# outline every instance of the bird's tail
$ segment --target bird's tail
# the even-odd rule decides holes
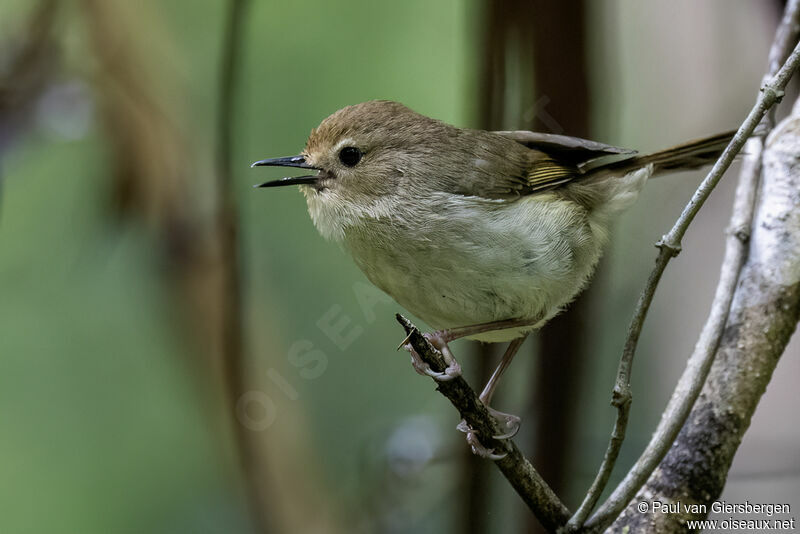
[[[594,190],[594,194],[584,193],[585,198],[593,198],[593,212],[597,217],[609,219],[631,205],[635,200],[645,183],[650,177],[677,171],[695,169],[712,164],[721,154],[735,133],[732,131],[693,141],[653,153],[610,162],[596,161],[587,163],[592,168],[584,169],[584,174],[591,179],[581,183],[589,191]]]
[[[591,169],[592,173],[599,171],[611,171],[625,173],[648,166],[653,164],[653,176],[684,170],[697,169],[714,163],[724,150],[736,132],[729,131],[701,139],[692,141],[653,153],[629,158],[622,160],[600,165]]]

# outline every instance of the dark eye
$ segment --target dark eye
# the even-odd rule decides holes
[[[341,149],[339,153],[339,158],[342,163],[348,167],[352,167],[356,165],[361,159],[363,155],[359,149],[355,147],[348,146]]]

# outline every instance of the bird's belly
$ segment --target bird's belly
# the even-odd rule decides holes
[[[490,265],[477,265],[450,249],[451,258],[439,258],[437,268],[423,268],[412,262],[404,264],[400,262],[385,266],[384,273],[389,276],[372,277],[373,281],[404,307],[437,329],[465,326],[509,319],[544,319],[549,304],[541,288],[542,282],[537,276],[522,276],[504,266]],[[512,339],[533,328],[517,329],[511,336],[509,331],[500,335],[482,334],[479,339],[489,341],[502,341]]]
[[[598,236],[588,220],[583,224],[575,222],[584,215],[571,206],[557,206],[553,203],[537,203],[524,199],[511,206],[506,204],[503,210],[483,212],[476,218],[472,209],[463,217],[456,211],[430,225],[436,232],[415,228],[398,228],[395,224],[348,236],[348,246],[356,262],[374,284],[390,295],[401,305],[437,329],[457,327],[510,319],[529,319],[536,323],[531,327],[484,334],[474,337],[483,341],[502,341],[512,339],[542,324],[554,315],[580,291],[598,259],[602,237]]]

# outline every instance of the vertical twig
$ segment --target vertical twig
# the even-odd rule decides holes
[[[800,62],[800,46],[796,46],[782,67],[763,85],[756,103],[730,143],[699,187],[669,233],[662,238],[657,245],[660,249],[656,265],[638,302],[620,364],[613,402],[618,410],[617,423],[597,480],[600,491],[594,486],[587,497],[596,500],[609,475],[621,444],[630,403],[630,372],[636,347],[643,323],[658,282],[668,263],[680,250],[681,240],[693,219],[751,134],[770,108],[780,100],[786,85]],[[586,525],[593,531],[602,530],[614,520],[641,487],[667,452],[687,417],[701,389],[710,368],[724,326],[742,259],[734,269],[724,269],[711,314],[693,355],[656,432],[647,448],[622,482]],[[576,513],[575,521],[570,523],[571,528],[580,524]],[[796,2],[792,2],[790,8],[796,8]]]
[[[260,533],[270,532],[268,517],[264,508],[266,500],[263,495],[264,487],[257,478],[260,470],[253,467],[257,462],[257,454],[243,425],[239,424],[235,416],[237,400],[243,391],[244,359],[243,305],[241,275],[241,265],[238,244],[237,206],[234,192],[232,160],[234,100],[237,84],[238,66],[242,53],[242,30],[247,0],[229,0],[220,69],[217,115],[217,172],[216,191],[218,202],[216,214],[216,228],[223,277],[222,350],[222,364],[229,410],[243,475],[246,481],[251,514]]]

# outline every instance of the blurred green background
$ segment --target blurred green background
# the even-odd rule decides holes
[[[215,185],[219,71],[228,3],[205,0],[40,2],[5,0],[0,4],[0,406],[0,532],[257,532],[264,523],[274,532],[460,532],[464,482],[459,473],[465,448],[455,412],[394,348],[403,336],[393,317],[399,307],[373,290],[342,249],[319,238],[297,190],[251,190],[252,184],[281,175],[248,166],[253,160],[299,153],[311,128],[344,105],[377,98],[398,100],[419,112],[464,127],[478,127],[485,3],[478,0],[248,2],[242,33],[233,120],[232,155],[243,307],[246,400],[237,413],[226,397],[219,349],[226,294],[218,269],[228,261],[209,230],[219,203]],[[650,150],[736,126],[749,108],[758,86],[779,9],[776,3],[605,0],[586,4],[592,136],[612,144]],[[608,400],[625,326],[655,254],[650,245],[667,229],[699,181],[699,173],[654,182],[620,223],[592,293],[590,325],[578,334],[592,350],[573,393],[580,400],[564,498],[574,507],[598,466],[614,418]],[[668,270],[645,331],[634,378],[634,410],[618,476],[646,442],[700,330],[714,288],[735,176],[734,169],[690,230],[681,258]],[[760,408],[725,490],[731,500],[799,503],[798,429],[776,424],[792,405],[799,368],[795,341]],[[526,510],[494,471],[486,482],[491,532],[522,532]],[[518,357],[500,408],[520,413],[533,379],[534,340],[526,357]],[[258,515],[249,504],[235,437],[242,424],[251,448],[245,471],[257,484]],[[468,344],[453,347],[466,368],[478,365]],[[333,324],[345,339],[338,339],[318,323]],[[295,358],[311,354],[313,367]]]

